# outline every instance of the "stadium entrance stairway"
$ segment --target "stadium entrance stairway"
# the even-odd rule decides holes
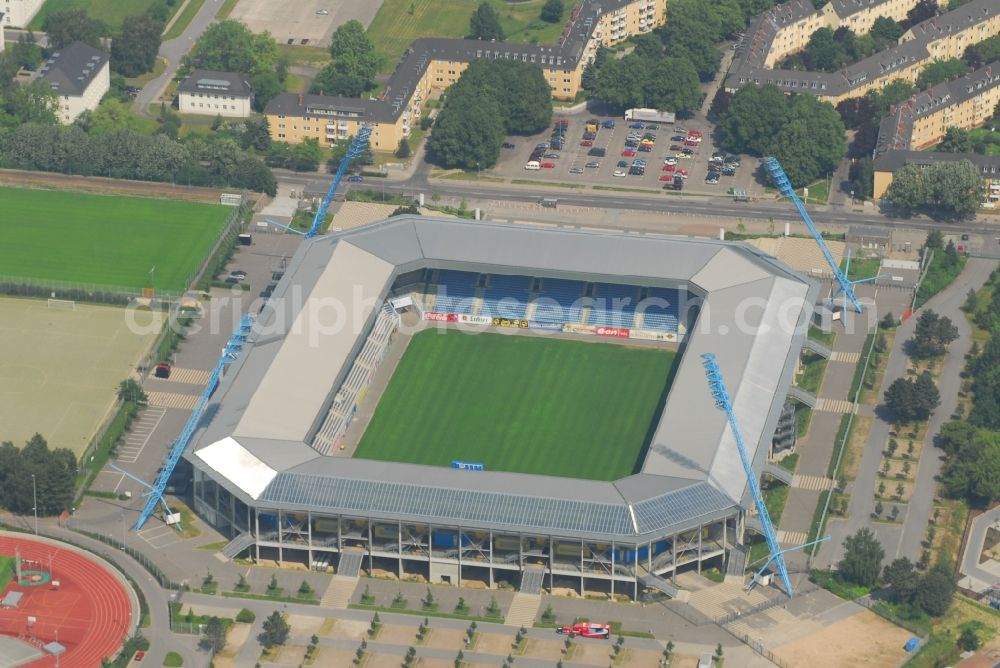
[[[815,408],[817,404],[817,397],[810,393],[794,385],[789,387],[788,396],[801,402],[811,408]]]
[[[321,599],[320,603],[321,607],[335,609],[346,609],[348,606],[359,581],[360,570],[364,554],[363,550],[346,549],[341,551],[337,573],[332,579]]]
[[[239,554],[254,544],[255,540],[253,535],[248,532],[244,532],[235,537],[226,545],[222,548],[221,553],[226,561],[232,560]]]
[[[538,594],[527,594],[519,591],[512,600],[505,619],[505,625],[519,627],[532,628],[541,602],[541,596]]]
[[[644,566],[640,565],[637,568],[638,581],[645,587],[659,591],[678,601],[686,601],[690,593],[686,590],[682,590],[667,580],[649,572]]]

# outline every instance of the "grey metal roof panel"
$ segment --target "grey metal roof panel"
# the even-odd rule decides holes
[[[110,57],[107,53],[82,42],[76,41],[54,52],[47,61],[43,62],[40,69],[41,77],[58,95],[67,95],[78,96],[82,95],[108,62]]]
[[[239,97],[249,97],[252,92],[250,84],[240,73],[206,70],[194,70],[178,85],[177,92],[223,94]]]
[[[639,535],[660,532],[666,528],[696,522],[701,518],[713,517],[728,510],[735,510],[738,503],[708,484],[701,483],[688,486],[676,491],[635,504],[633,510]]]

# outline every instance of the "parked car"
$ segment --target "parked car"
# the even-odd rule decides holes
[[[727,176],[734,176],[736,172],[735,168],[728,166],[723,166],[721,174]]]
[[[525,164],[524,169],[530,171],[535,171],[541,168],[539,161],[532,160]]]
[[[557,165],[553,162],[542,162],[540,165],[541,168],[546,169],[554,169]]]
[[[535,149],[547,150],[549,147],[549,143],[545,142],[536,145]]]
[[[588,168],[599,168],[600,164],[600,163],[596,161],[593,161],[586,163],[585,167]]]
[[[602,147],[594,147],[589,150],[588,153],[589,156],[598,157],[604,157],[606,154],[606,149]]]
[[[676,158],[672,156],[669,156],[664,159],[664,165],[676,165],[677,163],[677,158]]]
[[[712,159],[717,159],[721,161],[725,161],[724,160],[727,156],[726,152],[720,151],[716,151],[712,153]]]
[[[140,662],[144,659],[145,655],[145,651],[141,650],[140,650],[135,653],[134,657],[134,661]]]
[[[677,168],[676,170],[675,168],[675,176],[678,176],[682,178],[687,178],[688,176],[688,171],[685,169],[681,168]]]
[[[360,175],[352,175],[347,178],[348,182],[356,183],[360,183],[363,182],[363,177]]]
[[[689,152],[687,153],[683,152],[682,152],[675,155],[676,159],[680,160],[687,159],[691,159],[693,155]]]
[[[668,173],[664,174],[662,174],[659,178],[660,181],[672,181],[673,179],[673,175]]]
[[[676,142],[680,142],[684,141],[685,137],[684,135],[675,135],[671,137],[671,141]]]
[[[545,155],[544,153],[544,158],[552,160],[557,159],[561,156],[557,153],[546,153]]]
[[[638,147],[638,151],[648,153],[652,152],[652,148],[654,148],[650,145],[641,145]]]
[[[674,164],[664,164],[661,169],[661,171],[666,172],[673,172],[675,168]]]
[[[628,167],[628,162],[625,160],[619,160],[616,165],[616,167],[620,168],[624,168]]]
[[[154,369],[154,377],[166,379],[170,377],[171,371],[171,365],[168,363],[161,363],[156,365]]]
[[[612,173],[614,177],[623,177],[628,176],[626,172],[622,170],[616,170]]]
[[[702,137],[702,132],[697,130],[689,130],[686,134],[690,137],[698,137],[698,138]]]
[[[585,147],[592,147],[593,145],[593,141],[591,140],[584,140],[580,142],[580,146]]]
[[[603,121],[602,126],[606,129],[614,129],[615,127],[615,121],[611,119],[606,119],[608,120]]]
[[[688,147],[686,147],[681,149],[681,153],[682,155],[690,157],[694,152],[694,150]]]
[[[570,173],[573,174],[583,174],[584,172],[583,168],[575,167],[574,167],[570,169]]]
[[[637,154],[636,151],[630,148],[627,148],[620,153],[624,157],[633,157]]]
[[[681,145],[676,144],[672,144],[669,146],[669,150],[674,151],[678,151],[682,150],[683,146]]]
[[[502,144],[502,148],[507,149],[514,149],[515,145],[513,143],[509,142],[505,142]]]
[[[596,139],[596,133],[592,132],[585,132],[583,135],[583,139],[588,140],[592,140]]]
[[[633,123],[629,125],[630,130],[631,129],[641,129],[644,127],[642,123]]]

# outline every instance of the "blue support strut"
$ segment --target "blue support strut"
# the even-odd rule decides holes
[[[755,474],[750,457],[745,446],[734,410],[718,364],[713,353],[702,353],[703,365],[716,406],[725,412],[735,439],[741,460],[771,557],[782,580],[787,596],[792,597],[793,593],[784,559]]]
[[[338,169],[325,196],[317,210],[310,228],[306,234],[306,238],[312,238],[317,235],[341,180],[349,164],[368,148],[368,139],[371,133],[371,128],[362,126],[358,131],[357,135],[353,138],[343,158],[340,162]]]
[[[767,157],[763,159],[763,163],[771,178],[781,194],[791,199],[804,223],[818,245],[831,270],[839,284],[839,292],[844,293],[845,303],[849,301],[855,312],[861,313],[863,309],[854,291],[854,283],[843,272],[833,256],[821,234],[816,227],[804,205],[795,193],[780,163],[774,157]]]
[[[139,531],[155,510],[158,503],[162,504],[165,513],[169,513],[169,508],[163,495],[168,481],[171,475],[199,424],[208,402],[218,385],[224,368],[235,359],[249,336],[252,324],[252,317],[244,314],[239,325],[229,340],[218,362],[210,375],[208,383],[187,423],[178,438],[174,443],[163,467],[147,495],[147,500],[139,517],[133,527],[133,531]]]

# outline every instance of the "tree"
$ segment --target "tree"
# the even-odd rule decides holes
[[[270,71],[252,75],[248,78],[253,91],[252,104],[255,111],[262,112],[270,100],[283,91],[282,80],[277,73],[278,72]]]
[[[406,138],[401,138],[398,145],[395,155],[397,158],[404,159],[410,157],[411,153],[410,144]]]
[[[47,83],[41,80],[36,80],[28,84],[16,86],[10,94],[6,96],[6,110],[22,124],[36,123],[40,124],[53,125],[57,123],[58,96]]]
[[[562,21],[564,10],[564,5],[563,0],[546,0],[540,13],[540,19],[550,23],[558,23]]]
[[[917,321],[912,339],[908,342],[909,354],[916,359],[930,359],[944,355],[949,344],[958,338],[958,329],[948,317],[939,315],[934,311],[929,309],[922,312]]]
[[[936,564],[928,573],[921,578],[913,597],[913,602],[931,616],[941,616],[947,611],[955,591],[955,586],[953,578],[948,567],[942,564]]]
[[[378,59],[373,44],[358,21],[352,20],[339,27],[331,38],[330,53],[333,61],[323,68],[314,80],[311,91],[315,93],[356,97],[375,87],[374,78],[378,69]]]
[[[868,33],[875,41],[876,49],[881,51],[893,44],[897,43],[900,37],[905,33],[905,29],[897,21],[885,16],[879,16],[873,23],[871,28]]]
[[[683,112],[697,110],[701,103],[702,95],[697,71],[688,59],[673,57],[659,58],[652,66],[647,68],[646,78],[643,87],[643,102],[645,106],[667,111]]]
[[[200,643],[202,647],[206,649],[212,654],[218,653],[224,649],[226,642],[226,628],[218,617],[212,616],[206,624],[203,633],[203,637]]]
[[[968,499],[976,505],[987,505],[1000,498],[1000,433],[979,428],[949,459],[942,474],[945,490],[949,496]]]
[[[829,72],[835,71],[848,60],[847,54],[841,43],[835,39],[834,31],[826,26],[813,31],[804,50],[804,60],[808,68]]]
[[[971,153],[973,149],[971,137],[968,131],[964,129],[956,127],[949,127],[946,131],[945,136],[938,148],[938,151],[952,153]]]
[[[290,630],[288,623],[278,611],[274,611],[263,623],[263,629],[260,639],[267,649],[274,645],[283,645],[287,640]]]
[[[117,393],[118,401],[125,402],[131,402],[137,404],[143,404],[147,402],[148,398],[141,385],[135,380],[130,378],[120,382]]]
[[[57,50],[61,49],[76,41],[81,41],[95,48],[103,50],[102,37],[108,34],[107,28],[102,22],[88,16],[84,9],[64,9],[48,13],[43,22],[42,29],[47,34],[50,48]]]
[[[124,17],[121,30],[113,39],[111,50],[111,70],[127,77],[134,77],[153,70],[160,45],[164,24],[148,13]]]
[[[846,153],[846,131],[842,121],[833,106],[810,95],[801,95],[789,98],[790,110],[785,124],[770,143],[768,152],[778,159],[793,186],[798,187],[805,186],[834,172]]]
[[[277,44],[270,33],[255,34],[248,29],[246,25],[234,20],[225,20],[211,25],[204,32],[191,52],[183,58],[179,74],[186,74],[196,68],[240,73],[252,77],[269,72],[274,73],[278,70],[279,54]]]
[[[774,85],[766,85],[761,87],[749,86],[742,88],[733,95],[726,114],[721,117],[718,126],[721,147],[733,153],[750,153],[757,156],[765,155],[777,131],[784,126],[788,116],[787,97]]]
[[[958,639],[958,644],[961,649],[965,651],[974,651],[979,648],[980,642],[973,628],[966,626],[961,632]]]
[[[873,196],[874,171],[873,160],[870,156],[865,156],[852,162],[849,171],[849,176],[850,186],[856,199],[867,199]]]
[[[975,166],[966,159],[955,162],[938,162],[924,168],[912,164],[906,165],[895,172],[893,180],[885,196],[886,201],[907,212],[923,210],[936,217],[960,220],[974,216],[982,199],[983,181]]]
[[[895,420],[904,424],[926,420],[939,403],[940,396],[932,377],[929,372],[925,372],[915,380],[903,378],[898,378],[887,388],[884,398],[886,405],[891,412]]]
[[[489,41],[503,41],[505,38],[504,32],[500,24],[499,18],[492,6],[485,2],[481,2],[473,14],[470,19],[470,39]]]
[[[936,85],[959,77],[965,74],[969,69],[967,64],[963,60],[956,58],[949,58],[947,59],[934,59],[932,62],[925,66],[918,78],[917,85],[920,89],[924,90]]]
[[[914,7],[907,12],[906,25],[910,27],[914,26],[936,16],[938,12],[938,5],[936,0],[920,0]]]
[[[337,28],[331,38],[329,49],[330,56],[335,59],[347,56],[359,57],[369,55],[374,56],[375,52],[374,44],[366,33],[364,27],[359,21],[352,19]]]
[[[844,542],[845,553],[837,567],[840,577],[846,581],[865,587],[870,587],[874,585],[881,571],[881,564],[884,557],[884,550],[875,536],[868,528],[862,528],[852,536],[848,537]]]

